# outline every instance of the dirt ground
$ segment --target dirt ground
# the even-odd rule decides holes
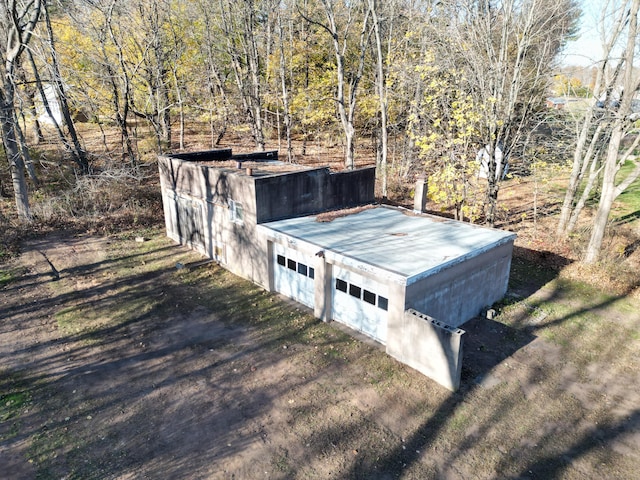
[[[199,265],[199,255],[172,244],[160,231],[150,231],[143,242],[136,241],[135,234],[104,237],[59,234],[27,242],[20,257],[0,266],[13,277],[0,288],[0,478],[135,479],[274,479],[297,478],[341,479],[598,478],[625,479],[640,478],[637,468],[640,457],[640,303],[632,298],[595,295],[585,287],[575,287],[521,253],[514,262],[511,289],[495,320],[475,319],[467,323],[462,388],[454,394],[386,356],[380,346],[348,333],[337,324],[324,324],[312,318],[308,311],[235,277],[214,264]]]

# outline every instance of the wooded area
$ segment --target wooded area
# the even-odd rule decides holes
[[[356,145],[369,145],[375,154],[382,197],[389,197],[389,181],[411,183],[417,174],[429,176],[429,198],[461,220],[494,224],[499,203],[499,192],[508,162],[523,174],[535,174],[538,165],[553,164],[572,171],[556,230],[560,238],[571,234],[588,199],[599,203],[584,261],[597,261],[613,201],[640,177],[638,118],[633,114],[640,80],[634,67],[639,0],[606,0],[601,13],[603,59],[593,66],[594,78],[590,85],[581,85],[586,107],[571,112],[547,108],[562,48],[576,32],[581,12],[574,0],[388,0],[155,0],[5,0],[0,7],[0,49],[5,70],[0,91],[0,120],[18,218],[30,220],[29,192],[38,187],[38,170],[31,159],[46,128],[53,130],[62,148],[64,161],[74,166],[78,178],[93,174],[106,154],[110,163],[135,175],[143,155],[184,149],[188,126],[207,125],[210,147],[216,147],[229,132],[246,132],[258,151],[275,138],[283,143],[282,157],[302,163],[309,144],[343,145],[345,169],[357,166]],[[77,122],[86,122],[102,133],[103,149],[90,152],[75,128]],[[153,145],[143,144],[139,132],[149,127],[153,132]],[[107,140],[108,132],[118,130],[118,149]],[[484,162],[485,178],[478,178],[479,161]]]

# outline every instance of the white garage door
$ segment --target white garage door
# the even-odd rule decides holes
[[[384,284],[365,277],[349,270],[334,266],[332,283],[332,305],[333,319],[349,326],[370,336],[381,343],[386,344],[388,309],[388,289]]]
[[[276,291],[305,305],[311,308],[314,308],[314,285],[315,271],[312,266],[313,258],[305,255],[295,250],[290,249],[278,244],[274,244],[273,248],[274,258],[274,287]]]

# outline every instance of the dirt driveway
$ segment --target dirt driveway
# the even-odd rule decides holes
[[[138,243],[132,235],[109,238],[58,235],[28,242],[21,257],[0,267],[5,274],[0,293],[0,477],[16,479],[51,478],[139,479],[432,478],[637,478],[640,447],[640,378],[638,365],[640,317],[637,301],[624,298],[597,299],[586,291],[584,301],[572,286],[555,281],[545,285],[527,282],[528,290],[504,304],[497,321],[475,320],[467,324],[462,390],[453,394],[386,356],[380,347],[349,335],[335,325],[313,320],[308,311],[237,278],[213,264],[196,265],[202,258],[165,240],[161,232],[148,232],[146,241]]]

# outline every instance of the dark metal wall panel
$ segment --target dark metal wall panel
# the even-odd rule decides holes
[[[329,210],[352,207],[374,202],[375,168],[371,167],[357,170],[334,173],[330,173],[328,168],[323,168],[272,176],[256,179],[256,206],[257,222],[261,223],[319,213]]]

